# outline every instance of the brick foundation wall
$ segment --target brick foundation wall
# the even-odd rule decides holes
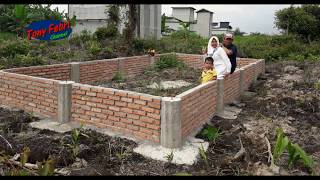
[[[107,88],[85,85],[74,83],[72,86],[72,120],[89,124],[102,128],[106,128],[114,131],[123,133],[128,135],[132,135],[138,139],[149,140],[159,143],[160,141],[160,117],[161,99],[160,97],[125,91]]]
[[[238,69],[232,74],[228,75],[224,77],[224,103],[226,104],[230,103],[235,100],[239,98],[240,96],[240,72]]]
[[[251,86],[250,85],[252,82],[254,78],[255,74],[255,67],[252,63],[251,65],[247,65],[243,67],[242,67],[245,71],[244,70],[245,84],[244,88],[247,89]]]
[[[185,138],[196,131],[205,123],[210,119],[215,112],[216,108],[217,83],[216,80],[208,83],[198,86],[183,93],[175,97],[181,98],[181,110],[180,108],[181,115],[181,119],[182,137]]]
[[[71,98],[71,120],[88,124],[107,129],[142,140],[149,140],[158,143],[161,141],[161,120],[161,103],[166,101],[161,97],[127,91],[81,84],[105,80],[111,80],[118,70],[122,70],[126,78],[136,76],[142,73],[146,67],[157,61],[161,56],[166,54],[158,54],[154,58],[147,56],[140,56],[102,60],[86,62],[81,62],[75,66],[68,64],[63,64],[44,66],[39,66],[10,69],[0,71],[0,104],[6,105],[10,107],[16,107],[24,110],[55,119],[62,114],[58,109],[62,107],[63,101],[58,100],[58,92],[61,98],[61,92],[67,92],[58,89],[62,82],[61,80],[68,80],[79,70],[79,83],[72,83]],[[181,125],[181,129],[178,133],[184,139],[193,134],[215,114],[217,109],[218,81],[211,81],[211,82],[195,87],[175,97],[179,99],[179,108]],[[239,58],[238,65],[243,69],[244,85],[246,89],[248,88],[258,73],[263,73],[265,64],[264,60],[251,59],[247,58]],[[223,98],[218,98],[225,104],[229,103],[240,96],[240,70],[236,70],[232,75],[228,75],[223,81]],[[195,68],[202,68],[203,64],[203,55],[197,55],[176,53],[180,60],[184,61],[189,66]]]
[[[22,74],[26,75],[39,77],[44,78],[59,80],[70,80],[70,72],[71,74],[70,64],[56,64],[56,65],[36,66],[27,67],[8,69],[4,70],[4,71],[13,73]]]
[[[53,80],[34,77],[23,75],[0,71],[0,104],[6,105],[10,107],[16,107],[24,110],[30,113],[34,112],[39,115],[42,115],[47,117],[56,118],[57,114],[57,93],[58,81]]]
[[[147,67],[150,66],[150,57],[146,55],[147,56],[138,56],[123,58],[120,59],[120,69],[124,74],[126,78],[130,78],[135,76],[138,75],[142,74]]]
[[[92,61],[81,63],[80,64],[80,83],[91,83],[99,81],[108,81],[112,79],[118,70],[118,59],[112,59],[108,60],[104,60]]]

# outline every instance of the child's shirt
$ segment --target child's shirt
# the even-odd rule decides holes
[[[214,80],[217,75],[216,71],[213,69],[211,70],[203,70],[202,73],[201,78],[201,82],[202,84],[212,80]]]

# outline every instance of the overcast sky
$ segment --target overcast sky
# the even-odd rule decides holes
[[[265,5],[261,4],[251,5],[245,5],[239,4],[241,5],[217,4],[189,4],[185,5],[175,4],[162,4],[162,14],[164,13],[168,16],[172,15],[172,7],[193,7],[197,10],[204,8],[214,12],[213,19],[214,22],[229,21],[234,30],[235,28],[239,27],[241,31],[248,33],[253,32],[257,32],[269,34],[276,34],[280,32],[274,27],[274,17],[276,10],[286,8],[290,6],[290,4],[276,4],[272,5],[272,4]],[[60,11],[65,10],[67,13],[67,5],[52,5],[52,7],[58,7]]]

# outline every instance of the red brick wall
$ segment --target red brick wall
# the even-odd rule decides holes
[[[118,70],[118,59],[109,59],[111,60],[106,60],[92,61],[88,62],[80,63],[80,83],[91,83],[99,81],[107,81],[112,79]]]
[[[123,133],[128,135],[132,135],[138,139],[149,140],[159,143],[160,141],[160,110],[161,102],[160,97],[125,91],[108,88],[85,85],[74,83],[72,90],[72,120],[89,124],[102,128],[110,129],[114,131]]]
[[[136,56],[132,57],[120,58],[120,69],[124,74],[126,78],[134,77],[134,76],[142,74],[147,67],[150,66],[150,57],[146,55],[147,56]]]
[[[255,67],[252,63],[251,65],[247,65],[243,67],[244,71],[244,74],[245,84],[244,88],[247,89],[251,86],[250,85],[252,82],[255,76]]]
[[[16,107],[24,110],[31,113],[32,112],[49,117],[56,118],[57,114],[57,107],[58,81],[47,79],[39,78],[23,75],[5,72],[0,72],[0,104],[6,105],[10,107]]]
[[[177,56],[179,60],[181,60],[189,67],[191,67],[195,69],[202,69],[203,67],[203,57],[202,55],[186,54],[176,53]]]
[[[180,117],[181,119],[182,137],[185,138],[197,130],[205,123],[209,120],[215,112],[216,108],[217,83],[217,81],[213,81],[208,83],[198,86],[183,93],[177,96],[181,98],[181,105],[180,110],[181,114]]]
[[[7,69],[4,71],[8,72],[33,76],[51,79],[60,80],[70,80],[70,76],[71,70],[70,64],[59,64],[55,65],[37,66],[25,67],[19,68]]]
[[[240,97],[240,72],[241,71],[237,70],[232,74],[228,75],[224,77],[224,103],[226,104],[230,103],[234,100],[235,100]]]

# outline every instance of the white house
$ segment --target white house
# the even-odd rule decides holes
[[[68,9],[69,17],[76,16],[77,21],[76,25],[73,29],[73,33],[79,33],[83,30],[87,30],[93,32],[95,32],[98,27],[106,26],[108,17],[106,11],[108,7],[108,4],[69,4]],[[161,37],[161,5],[155,4],[140,4],[137,8],[138,17],[137,19],[136,36],[142,38],[154,37],[158,39]],[[128,21],[128,16],[127,12],[128,6],[120,8],[120,14],[122,21],[119,28],[119,30],[121,33],[124,27],[124,23]]]
[[[229,27],[229,22],[221,22],[220,21],[220,26],[217,26],[219,23],[216,23],[212,22],[214,12],[205,9],[201,9],[197,11],[196,12],[197,16],[195,20],[195,15],[194,13],[196,9],[192,7],[172,7],[172,17],[168,17],[167,16],[165,25],[168,26],[169,32],[169,33],[175,31],[176,31],[182,28],[181,22],[191,24],[188,28],[189,31],[192,31],[197,33],[203,37],[209,37],[213,34],[215,35],[222,34],[227,32],[231,32],[232,27],[230,25]]]

